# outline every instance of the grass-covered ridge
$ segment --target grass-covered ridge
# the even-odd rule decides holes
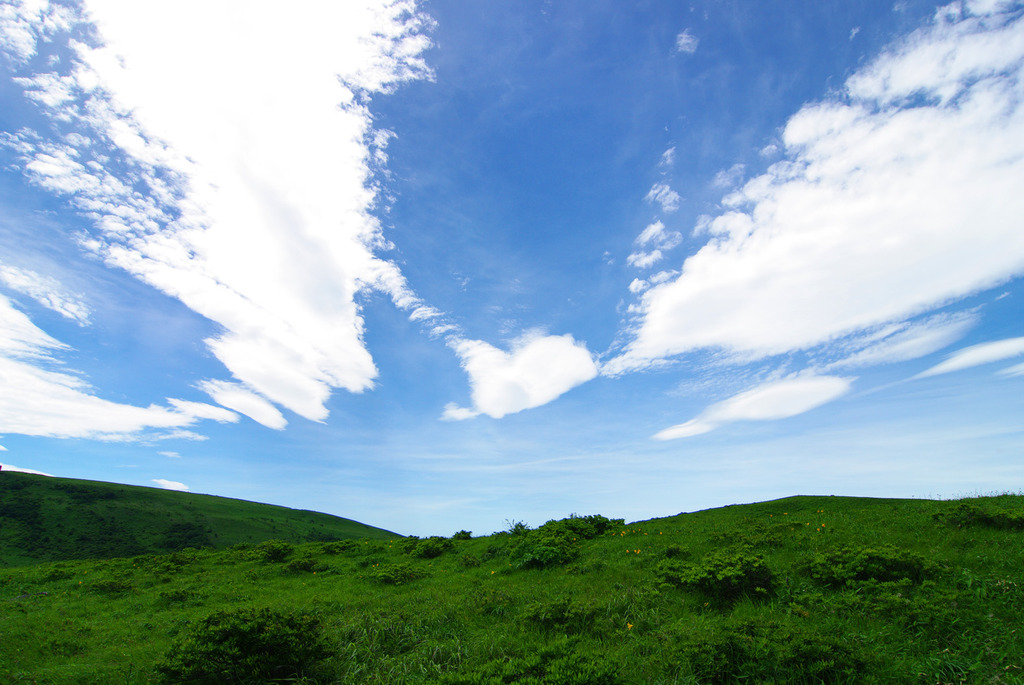
[[[954,501],[797,497],[628,524],[598,516],[574,517],[532,529],[518,523],[505,532],[477,538],[464,531],[447,538],[369,540],[305,543],[269,542],[103,561],[66,561],[0,571],[0,682],[73,683],[421,683],[474,684],[777,683],[1024,683],[1024,495],[1006,495]]]
[[[70,559],[131,557],[143,554],[166,553],[189,547],[225,548],[239,543],[281,539],[291,542],[324,541],[358,538],[379,539],[394,537],[394,533],[331,515],[220,497],[101,482],[49,477],[8,471],[0,472],[0,567]]]

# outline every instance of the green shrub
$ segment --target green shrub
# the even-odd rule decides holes
[[[693,564],[664,560],[658,564],[655,573],[661,582],[678,587],[699,590],[719,603],[731,603],[743,596],[758,596],[771,594],[774,589],[775,577],[761,555],[733,551],[723,551],[710,554],[699,563]]]
[[[425,576],[424,572],[414,568],[406,563],[398,562],[400,563],[381,563],[372,568],[371,573],[371,577],[378,582],[387,585],[400,585]]]
[[[311,573],[322,572],[328,569],[327,565],[322,562],[318,559],[314,557],[302,557],[288,563],[285,567],[285,571],[291,573]]]
[[[958,527],[977,526],[1003,530],[1024,530],[1024,511],[1016,511],[992,506],[983,508],[974,503],[960,501],[950,512],[938,512],[933,515],[935,519],[952,524]]]
[[[453,541],[442,537],[435,536],[419,540],[411,550],[411,555],[418,558],[432,559],[437,557],[453,547]]]
[[[858,674],[863,672],[866,663],[841,638],[800,627],[772,622],[747,621],[700,631],[684,630],[678,645],[679,660],[687,663],[699,682],[714,685],[730,685],[740,683],[772,683],[779,685],[810,683],[839,683],[858,682]]]
[[[919,582],[934,572],[936,566],[918,555],[889,546],[873,548],[858,548],[848,547],[816,555],[807,567],[812,578],[820,583],[836,588],[853,585],[867,581],[896,581],[904,579]]]
[[[548,630],[557,630],[566,634],[579,634],[589,632],[594,628],[596,613],[594,607],[583,604],[568,597],[562,596],[550,601],[536,601],[527,605],[522,612],[522,619],[527,623]]]
[[[461,530],[457,532],[452,536],[453,540],[461,541],[470,540],[472,539],[472,535],[471,531]]]
[[[573,515],[569,518],[556,521],[552,520],[535,530],[526,529],[513,533],[515,541],[510,548],[510,560],[514,567],[521,569],[540,569],[566,564],[576,559],[580,552],[580,542],[598,536],[610,528],[623,525],[621,519],[611,520],[599,515],[583,517]]]
[[[315,677],[328,652],[320,619],[307,613],[285,613],[267,608],[249,608],[215,612],[198,623],[185,635],[177,640],[164,658],[157,665],[157,670],[167,683],[194,683],[198,685],[220,685],[228,683],[281,683],[293,681],[298,678]]]
[[[285,541],[279,540],[269,540],[257,545],[254,551],[257,559],[269,563],[280,563],[284,561],[291,555],[294,550],[294,545]]]

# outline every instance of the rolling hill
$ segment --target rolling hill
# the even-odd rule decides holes
[[[0,567],[72,559],[101,559],[171,552],[188,547],[224,548],[241,543],[257,543],[273,538],[293,543],[353,539],[393,539],[397,534],[332,515],[221,497],[142,487],[4,471],[0,473]]]

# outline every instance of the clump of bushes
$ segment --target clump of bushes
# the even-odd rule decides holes
[[[983,508],[974,503],[963,501],[958,503],[950,512],[938,512],[933,515],[935,519],[949,523],[958,527],[978,526],[1002,530],[1024,530],[1024,511],[1015,511],[1004,508]]]
[[[699,631],[687,630],[681,634],[677,648],[680,661],[687,663],[699,682],[717,685],[730,685],[736,683],[769,682],[781,685],[804,683],[838,683],[857,682],[857,675],[863,671],[866,662],[840,637],[819,633],[802,627],[774,622],[744,621]]]
[[[425,576],[425,572],[412,567],[408,564],[403,562],[397,563],[380,563],[373,567],[370,573],[371,577],[378,582],[387,585],[400,585]]]
[[[283,683],[316,676],[329,653],[321,620],[316,616],[306,613],[287,613],[267,608],[246,608],[232,611],[218,611],[200,621],[186,634],[177,640],[156,668],[167,683],[194,683],[198,685],[220,685],[224,683]]]
[[[417,541],[415,545],[411,548],[410,554],[416,558],[431,559],[436,558],[452,548],[453,544],[452,540],[443,537],[433,536],[428,538]]]
[[[541,569],[569,563],[579,556],[579,542],[594,538],[610,529],[624,524],[623,519],[609,519],[599,515],[583,516],[573,515],[566,519],[549,521],[535,530],[513,530],[512,533],[516,540],[510,547],[510,559],[514,567],[522,569]]]
[[[524,622],[547,630],[557,630],[566,634],[579,634],[589,632],[594,628],[596,615],[594,606],[581,603],[565,596],[561,596],[553,600],[547,601],[536,601],[529,604],[524,608],[521,616]]]
[[[743,596],[769,595],[774,591],[775,577],[761,555],[738,551],[720,551],[708,555],[698,563],[685,563],[667,559],[660,562],[656,569],[656,575],[663,584],[700,591],[718,603],[731,603]]]
[[[822,584],[836,588],[851,586],[870,581],[890,582],[906,579],[916,583],[933,574],[936,568],[934,564],[916,554],[889,546],[857,548],[848,547],[815,555],[807,567],[812,578]]]
[[[286,560],[294,551],[294,545],[285,541],[279,540],[268,540],[255,547],[254,552],[257,559],[269,563],[280,563]]]

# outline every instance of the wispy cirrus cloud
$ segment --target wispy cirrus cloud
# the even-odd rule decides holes
[[[652,436],[658,440],[669,440],[695,436],[709,432],[723,425],[739,421],[759,421],[789,418],[809,411],[841,397],[849,391],[853,379],[834,376],[808,374],[763,384],[708,407],[696,417],[684,423],[667,428]]]
[[[899,323],[886,326],[859,339],[851,340],[851,344],[860,347],[857,351],[830,365],[829,368],[844,368],[859,367],[917,359],[945,348],[966,334],[969,329],[977,323],[978,317],[974,312],[961,312],[956,314],[930,316],[921,321],[910,323]]]
[[[923,378],[967,369],[982,365],[1003,361],[1024,355],[1024,336],[983,343],[967,347],[955,352],[938,364],[918,374],[916,378]]]
[[[420,55],[429,45],[430,21],[408,0],[331,5],[307,1],[284,12],[272,4],[247,7],[244,15],[194,0],[161,7],[118,0],[87,0],[80,5],[18,1],[4,6],[0,47],[21,66],[17,81],[58,133],[24,128],[6,138],[6,146],[18,156],[24,173],[40,187],[64,196],[95,226],[82,246],[218,324],[224,331],[206,342],[234,379],[236,390],[228,393],[224,380],[210,380],[214,400],[229,398],[237,407],[244,392],[250,394],[245,406],[265,424],[283,428],[285,421],[250,398],[284,407],[314,421],[326,418],[325,400],[335,388],[358,393],[371,387],[377,371],[363,340],[363,322],[355,295],[367,289],[380,289],[420,320],[436,315],[411,292],[397,267],[377,254],[390,247],[372,211],[379,201],[374,172],[386,159],[387,132],[375,129],[367,104],[372,95],[390,92],[405,81],[432,78]],[[29,59],[50,51],[50,60]]]
[[[940,10],[932,23],[899,42],[850,77],[837,97],[805,106],[787,122],[782,138],[786,158],[723,199],[724,213],[701,220],[696,233],[709,241],[685,262],[678,278],[643,292],[629,340],[621,354],[603,367],[610,374],[645,368],[675,355],[702,348],[720,348],[752,360],[810,348],[900,322],[1024,273],[1024,236],[1019,222],[1024,206],[1024,110],[1018,87],[1024,75],[1024,19],[1001,6],[970,3]]]
[[[80,297],[66,291],[57,280],[28,269],[19,268],[0,262],[0,282],[9,288],[30,297],[43,306],[83,326],[89,324],[90,309]]]
[[[180,429],[190,427],[203,420],[226,422],[237,421],[237,415],[221,407],[175,399],[167,399],[168,406],[153,405],[142,407],[115,402],[99,397],[84,379],[56,364],[55,354],[68,350],[66,346],[39,329],[5,297],[0,295],[0,391],[0,432],[37,436],[69,438],[73,437],[109,440],[130,440],[145,437],[160,437],[172,434],[176,437],[200,437],[180,433]],[[61,370],[51,370],[45,366],[58,366]]]

